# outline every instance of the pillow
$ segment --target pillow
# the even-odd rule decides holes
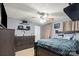
[[[66,36],[64,37],[63,38],[63,39],[67,39],[70,40],[72,38],[70,36]]]
[[[62,37],[58,36],[54,36],[56,37],[52,37],[51,39],[62,39]]]
[[[54,38],[58,39],[62,39],[62,36],[55,35],[50,39],[56,39]]]

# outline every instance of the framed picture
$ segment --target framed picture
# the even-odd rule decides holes
[[[26,26],[26,28],[22,29],[28,31],[30,30],[30,26]]]
[[[30,26],[26,26],[26,30],[30,30]]]
[[[25,26],[22,25],[18,25],[18,30],[26,30],[26,31],[30,30],[30,26],[23,27]]]
[[[18,30],[23,30],[23,25],[18,25]]]
[[[55,25],[54,23],[54,29],[59,29],[60,27],[60,23],[56,23]]]

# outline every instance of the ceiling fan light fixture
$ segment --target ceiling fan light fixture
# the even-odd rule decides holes
[[[45,23],[47,21],[45,19],[41,19],[40,21],[41,23]]]
[[[46,13],[43,17],[43,18],[47,18],[47,14]]]

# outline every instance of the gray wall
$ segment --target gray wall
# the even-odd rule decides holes
[[[8,16],[8,28],[11,29],[15,29],[15,35],[18,36],[23,36],[23,33],[25,36],[34,35],[35,35],[35,25],[29,22],[29,24],[31,28],[29,31],[25,31],[25,35],[24,33],[23,30],[17,30],[17,26],[18,26],[20,22],[21,24],[21,21],[17,19],[9,18]],[[27,25],[22,25],[25,26]]]

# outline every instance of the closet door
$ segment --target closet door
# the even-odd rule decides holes
[[[75,23],[76,22],[72,21],[72,31],[75,31]]]
[[[79,30],[79,20],[78,22],[78,32]]]
[[[74,21],[75,23],[75,31],[78,31],[78,21]]]
[[[14,44],[14,30],[2,29],[0,29],[0,56],[14,56],[15,54],[14,47],[15,49]]]
[[[72,31],[79,31],[79,21],[72,21]]]
[[[67,21],[63,22],[63,31],[72,31],[72,22],[70,21]]]

